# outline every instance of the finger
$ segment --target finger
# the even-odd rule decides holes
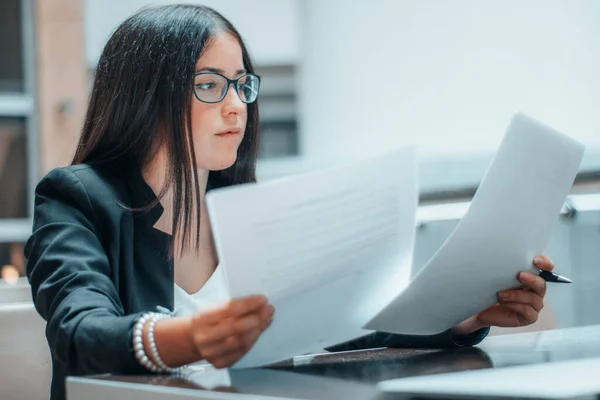
[[[265,324],[263,325],[262,330],[263,331],[264,331],[269,328],[272,324],[273,322],[273,318],[272,318],[268,320],[267,320]]]
[[[500,304],[497,304],[491,307],[490,307],[484,311],[478,316],[482,324],[486,326],[513,327],[519,324],[519,321],[516,313],[513,311],[504,307]]]
[[[218,309],[204,313],[203,316],[203,322],[210,324],[214,324],[228,318],[235,318],[250,313],[258,311],[262,307],[267,304],[267,299],[263,296],[251,296],[246,298],[233,299],[224,306]]]
[[[218,359],[227,357],[228,355],[241,352],[244,354],[248,352],[256,342],[262,333],[262,329],[255,329],[243,335],[232,336],[212,345],[201,352],[203,358],[211,362]]]
[[[241,336],[231,336],[226,338],[225,338],[220,341],[212,343],[206,346],[200,350],[201,355],[203,359],[207,360],[212,363],[215,360],[223,357],[229,354],[240,352],[242,352],[244,347],[244,342]]]
[[[543,278],[532,273],[528,272],[521,272],[518,276],[518,280],[524,285],[538,295],[543,298],[545,296],[547,287],[546,282]]]
[[[229,367],[231,366],[245,355],[245,352],[240,351],[231,353],[215,359],[211,363],[214,367],[219,369]]]
[[[230,318],[223,320],[218,324],[214,325],[206,324],[200,322],[193,326],[192,337],[196,346],[200,349],[223,340],[229,337],[233,336],[246,334],[249,331],[262,328],[263,323],[258,314],[249,314],[236,319]],[[199,320],[202,316],[198,316]]]
[[[542,255],[539,255],[534,258],[533,262],[536,267],[542,270],[551,271],[554,269],[554,264],[550,258],[546,256]]]
[[[246,353],[247,352],[252,348],[260,336],[262,332],[262,330],[253,330],[244,336],[243,341],[243,351],[244,349]]]
[[[244,335],[253,330],[261,329],[263,322],[261,319],[260,314],[255,313],[253,314],[249,314],[237,319],[232,320],[232,325],[233,333],[237,335]]]
[[[529,304],[538,312],[543,308],[543,298],[537,294],[531,291],[521,290],[506,290],[498,293],[498,299],[500,304],[514,302],[514,303]]]
[[[532,324],[536,322],[538,317],[538,313],[531,305],[518,303],[503,303],[501,306],[507,309],[514,311],[517,315],[520,326],[526,326]]]
[[[269,305],[265,307],[261,310],[261,312],[262,330],[266,329],[272,322],[275,310],[273,306]]]
[[[246,314],[258,312],[262,308],[269,304],[265,296],[259,295],[261,296],[253,296],[231,300],[227,308],[229,315],[227,316],[235,318]]]

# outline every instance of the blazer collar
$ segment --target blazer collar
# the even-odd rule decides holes
[[[128,183],[131,201],[131,207],[134,211],[136,218],[143,218],[149,225],[154,226],[164,211],[164,210],[152,188],[147,183],[144,179],[141,171],[141,167],[137,166],[133,166],[128,169]],[[209,175],[206,188],[206,193],[219,187],[215,181],[215,175],[211,172]]]

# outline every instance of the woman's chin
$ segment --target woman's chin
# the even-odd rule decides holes
[[[212,171],[219,171],[227,169],[233,166],[235,163],[237,159],[237,154],[232,155],[234,156],[227,157],[223,157],[218,160],[214,160],[208,167],[209,168],[200,168],[205,169]],[[199,166],[203,164],[201,163],[197,163]]]

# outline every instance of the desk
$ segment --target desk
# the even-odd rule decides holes
[[[374,384],[382,380],[419,375],[487,368],[499,368],[515,365],[594,357],[600,357],[600,326],[595,326],[491,337],[487,339],[479,347],[445,350],[379,349],[296,357],[269,368],[234,370],[216,370],[209,367],[190,370],[182,377],[166,376],[126,376],[108,375],[88,377],[72,377],[67,380],[68,400],[130,399],[135,400],[174,399],[308,399],[374,399],[378,400],[399,399],[411,399],[408,395],[382,394],[375,389]]]

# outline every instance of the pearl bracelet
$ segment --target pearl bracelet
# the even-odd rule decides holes
[[[149,370],[153,372],[158,372],[158,366],[149,359],[146,354],[144,349],[143,336],[143,329],[148,321],[149,321],[152,315],[151,313],[145,313],[137,320],[134,326],[133,331],[133,343],[134,353],[137,360],[142,366]]]
[[[148,328],[148,337],[147,337],[152,356],[159,369],[163,372],[168,372],[172,373],[175,372],[179,372],[180,368],[171,368],[166,365],[162,360],[159,354],[154,338],[154,328],[158,320],[169,317],[169,315],[165,314],[154,313],[151,318]]]

